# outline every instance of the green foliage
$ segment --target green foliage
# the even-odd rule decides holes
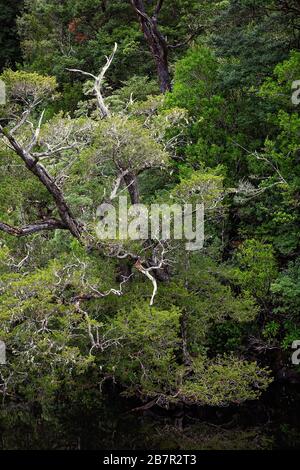
[[[216,205],[222,193],[223,185],[223,178],[222,176],[196,171],[187,179],[183,179],[172,191],[172,197],[191,202],[203,203],[206,209],[209,209]]]
[[[171,94],[167,98],[167,104],[174,105],[188,109],[192,116],[199,116],[204,104],[209,105],[209,99],[212,97],[218,68],[216,59],[212,51],[206,48],[198,46],[189,50],[185,57],[178,61],[175,69],[174,84],[174,88]]]
[[[212,363],[204,364],[200,362],[195,365],[195,377],[182,386],[181,392],[187,401],[198,402],[204,405],[225,406],[231,403],[239,404],[250,399],[255,399],[260,395],[261,391],[266,389],[271,381],[268,370],[259,368],[255,362],[249,363],[229,356],[224,358],[219,358]]]
[[[17,0],[12,0],[8,2],[4,0],[1,0],[0,5],[0,20],[1,24],[0,41],[1,48],[0,49],[0,72],[5,67],[10,66],[14,66],[16,63],[21,61],[21,56],[20,43],[17,31],[17,27],[16,23],[17,15],[19,14],[23,4],[23,1]]]
[[[282,108],[288,108],[292,109],[291,95],[292,85],[294,81],[296,81],[299,73],[300,61],[300,53],[296,51],[291,51],[289,58],[280,63],[278,63],[274,69],[273,76],[267,78],[260,88],[260,95],[266,99],[271,100],[273,105],[279,109]]]
[[[143,128],[138,121],[120,116],[114,116],[104,121],[99,124],[98,137],[96,141],[98,145],[97,155],[98,159],[104,159],[107,153],[114,156],[113,160],[115,164],[125,170],[127,169],[137,175],[143,169],[165,166],[168,160],[168,155],[158,143],[152,137],[148,130]]]
[[[299,313],[300,301],[300,264],[298,260],[296,263],[290,263],[287,269],[281,272],[276,280],[275,279],[271,286],[271,291],[274,296],[276,300],[277,305],[276,312],[280,313],[291,314],[295,315]]]
[[[147,100],[148,96],[153,95],[157,95],[159,91],[157,83],[153,80],[149,80],[146,76],[143,77],[135,75],[122,83],[122,86],[115,91],[108,99],[108,103],[110,103],[112,107],[115,111],[126,110],[132,101],[134,102],[137,101],[139,102]],[[140,102],[139,105],[140,108]]]
[[[263,337],[264,337],[269,340],[271,340],[277,337],[278,334],[280,329],[280,325],[279,323],[274,321],[271,321],[266,324],[262,333]]]
[[[253,239],[251,240],[246,240],[239,249],[236,256],[236,262],[239,268],[234,271],[235,278],[244,289],[254,295],[258,299],[262,301],[267,300],[272,281],[277,277],[277,268],[273,250],[271,245],[265,244]]]
[[[242,346],[243,337],[243,333],[241,325],[231,321],[227,321],[223,323],[218,324],[211,328],[211,331],[209,332],[208,349],[209,351],[213,351],[218,354],[220,354],[225,351],[227,353],[234,351],[238,351]]]
[[[219,56],[223,59],[223,68],[224,84],[226,88],[251,86],[255,83],[260,83],[271,72],[273,68],[287,56],[289,49],[298,46],[299,35],[297,28],[299,21],[299,16],[294,14],[292,9],[286,11],[283,5],[272,0],[231,0],[223,3],[223,7],[215,18],[215,29],[210,40],[216,48]]]
[[[34,72],[30,73],[23,71],[19,71],[5,70],[0,77],[6,85],[8,94],[8,98],[20,102],[22,102],[27,105],[37,103],[47,98],[53,97],[57,86],[56,79],[53,77],[40,75]]]
[[[145,303],[132,308],[126,313],[121,311],[108,327],[122,341],[122,347],[110,352],[109,369],[122,384],[126,385],[127,393],[136,394],[139,390],[142,395],[155,396],[161,394],[169,395],[174,385],[176,369],[175,355],[179,345],[179,327],[180,311],[174,307],[168,310],[161,310],[157,308],[151,308]]]
[[[187,328],[187,344],[190,354],[202,354],[208,350],[211,355],[232,349],[226,343],[231,340],[226,337],[227,333],[223,334],[228,329],[228,337],[232,336],[229,329],[233,328],[233,336],[238,340],[241,325],[253,322],[258,314],[258,308],[253,298],[245,292],[238,296],[230,286],[230,278],[225,268],[216,264],[210,258],[194,255],[185,261],[189,263],[189,269],[185,274],[185,280],[183,281],[181,272],[177,273],[175,282],[164,288],[159,294],[159,301],[165,308],[170,302],[182,310]]]
[[[273,296],[274,307],[274,311],[279,319],[281,320],[281,327],[284,333],[281,335],[282,343],[282,347],[288,351],[291,347],[293,341],[298,340],[300,332],[300,320],[299,316],[300,300],[300,280],[299,259],[294,263],[289,263],[288,267],[280,273],[277,279],[271,284],[271,292]]]

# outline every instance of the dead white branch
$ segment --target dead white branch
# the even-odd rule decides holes
[[[154,299],[157,293],[157,282],[154,276],[151,275],[148,269],[145,269],[141,264],[139,268],[138,268],[140,272],[146,276],[152,283],[153,287],[153,291],[150,302],[150,306],[153,306],[154,302]]]
[[[90,73],[83,71],[79,69],[66,69],[71,72],[80,73],[88,77],[93,78],[94,84],[93,90],[95,95],[97,99],[97,103],[100,113],[101,119],[106,118],[109,114],[108,108],[105,103],[102,93],[102,87],[104,78],[107,71],[111,65],[118,47],[117,43],[115,43],[114,48],[112,54],[108,57],[106,57],[106,63],[101,70],[98,76],[96,76]]]
[[[136,269],[137,269],[150,280],[153,286],[153,290],[150,302],[150,306],[153,306],[155,297],[157,293],[158,288],[157,286],[157,282],[156,278],[149,272],[156,270],[162,269],[162,268],[166,263],[165,256],[164,258],[165,252],[165,248],[163,244],[159,241],[158,240],[159,247],[160,245],[162,249],[160,261],[155,265],[148,268],[144,267],[139,259],[135,264]]]
[[[36,144],[37,144],[40,133],[42,123],[45,111],[44,109],[40,117],[37,127],[34,132],[32,138],[30,142],[27,146],[26,148],[26,152],[30,152]]]

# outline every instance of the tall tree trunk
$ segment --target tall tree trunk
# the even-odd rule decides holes
[[[188,349],[188,345],[187,338],[188,337],[187,330],[187,314],[185,313],[184,312],[181,318],[181,329],[182,345],[182,349],[183,361],[186,366],[190,366],[192,362]]]
[[[161,92],[164,93],[171,90],[171,83],[168,59],[168,47],[166,39],[159,31],[157,17],[164,1],[160,0],[157,5],[154,13],[152,17],[149,17],[146,13],[143,0],[131,0],[132,5],[138,16],[142,31],[147,42],[156,65],[160,86]]]
[[[139,191],[136,174],[128,173],[123,177],[128,190],[130,196],[131,204],[138,204],[139,202]]]

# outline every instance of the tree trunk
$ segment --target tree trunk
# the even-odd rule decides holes
[[[183,361],[186,366],[190,366],[192,362],[188,349],[187,336],[188,338],[187,329],[187,314],[183,313],[181,320],[181,331],[182,343],[182,347]]]
[[[156,65],[160,86],[161,93],[164,93],[171,90],[171,83],[168,59],[168,47],[166,39],[159,31],[157,21],[157,16],[161,7],[163,2],[159,2],[155,12],[151,18],[146,13],[143,0],[131,0],[133,6],[138,16],[142,31],[147,42]]]
[[[131,204],[138,204],[139,202],[139,190],[136,176],[135,175],[131,173],[127,173],[123,178],[128,190],[130,196]]]

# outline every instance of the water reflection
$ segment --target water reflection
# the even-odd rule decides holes
[[[291,449],[300,448],[300,390],[299,385],[288,386],[274,385],[259,402],[248,403],[244,406],[225,408],[197,408],[166,410],[152,408],[142,411],[131,411],[137,404],[113,395],[87,410],[79,404],[71,406],[67,404],[55,406],[43,418],[38,409],[27,410],[25,405],[4,406],[0,415],[0,449],[109,449],[113,450],[134,449],[192,450],[197,449],[219,450],[228,449]]]

